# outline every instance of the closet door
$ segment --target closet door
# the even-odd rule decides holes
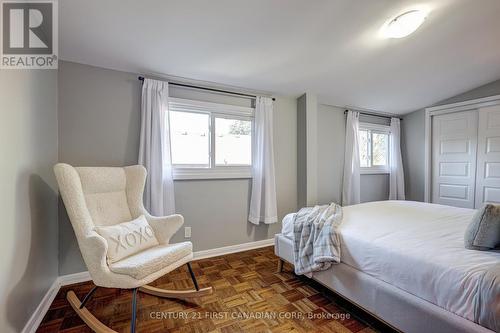
[[[476,153],[477,143],[478,113],[476,109],[470,111],[466,111],[434,116],[432,126],[432,202],[446,205],[469,208],[474,208],[475,200]]]
[[[500,106],[496,105],[479,109],[479,121],[478,142],[477,167],[476,190],[476,208],[479,208],[485,202],[500,203]]]

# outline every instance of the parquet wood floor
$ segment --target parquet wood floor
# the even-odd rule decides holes
[[[313,281],[293,274],[293,268],[286,263],[282,273],[275,273],[278,260],[273,251],[273,247],[264,248],[191,262],[200,287],[213,286],[214,294],[189,301],[163,299],[138,292],[137,332],[173,332],[177,333],[192,332],[302,332],[348,333],[393,332],[390,328]],[[129,332],[131,313],[131,291],[126,290],[99,288],[86,306],[102,322],[118,332]],[[59,332],[70,333],[91,332],[71,308],[64,295],[72,288],[80,299],[94,286],[91,281],[61,288],[37,331],[38,333]],[[192,283],[186,265],[155,281],[154,286],[170,289],[192,289]]]

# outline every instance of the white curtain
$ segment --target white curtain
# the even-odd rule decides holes
[[[274,157],[273,140],[273,102],[271,98],[265,97],[257,97],[255,111],[255,132],[254,145],[252,189],[250,207],[248,220],[255,224],[262,222],[268,224],[277,222],[277,209],[275,179]]]
[[[391,123],[390,128],[391,132],[390,143],[390,153],[389,151],[390,161],[389,165],[390,167],[390,189],[389,200],[405,200],[404,178],[404,174],[401,154],[400,141],[400,118],[391,118]]]
[[[345,151],[344,162],[343,182],[342,201],[343,206],[351,205],[360,203],[360,168],[359,145],[359,112],[352,111],[348,111],[346,126]]]
[[[148,79],[144,79],[142,90],[141,115],[141,125],[139,159],[139,163],[147,169],[148,173],[145,189],[145,195],[144,199],[146,208],[152,215],[161,216],[173,214],[175,212],[174,189],[171,160],[169,126],[168,101],[169,91],[167,82]]]

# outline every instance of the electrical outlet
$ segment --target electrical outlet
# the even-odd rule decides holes
[[[191,227],[185,227],[185,233],[184,237],[187,238],[191,238]]]

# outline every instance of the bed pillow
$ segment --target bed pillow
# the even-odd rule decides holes
[[[475,213],[466,231],[464,241],[465,239],[465,247],[469,249],[480,250],[491,250],[500,247],[500,205],[486,204]]]
[[[107,257],[108,263],[113,263],[149,248],[159,245],[159,243],[155,236],[154,231],[148,223],[143,214],[139,217],[132,221],[109,226],[103,226],[95,227],[95,231],[104,238],[105,238],[108,244]]]

